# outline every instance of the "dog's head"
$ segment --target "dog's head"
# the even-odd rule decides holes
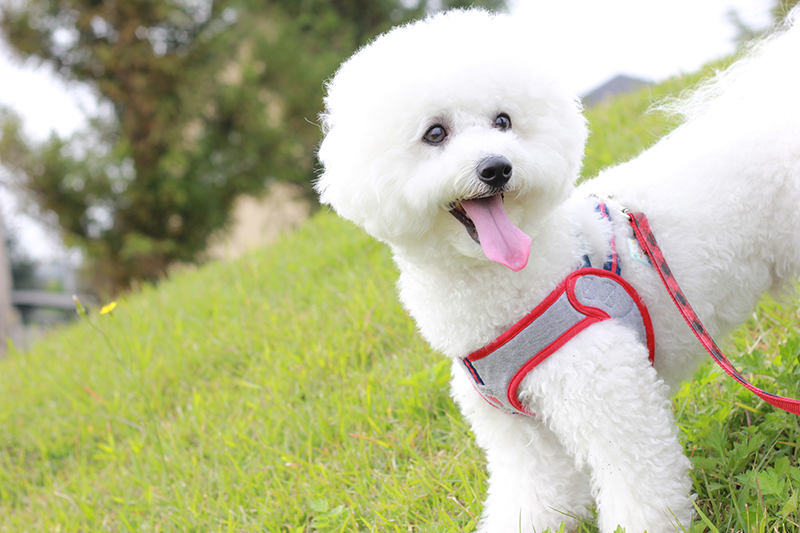
[[[318,153],[324,169],[316,185],[323,203],[329,204],[341,215],[364,227],[373,236],[418,257],[439,260],[445,257],[491,259],[517,271],[526,265],[535,223],[568,197],[580,167],[586,135],[585,121],[574,98],[549,79],[536,64],[535,57],[548,52],[525,45],[524,29],[508,17],[473,9],[441,14],[385,33],[345,62],[329,83],[323,125],[325,136]]]

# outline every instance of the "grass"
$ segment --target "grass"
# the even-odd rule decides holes
[[[105,333],[101,335],[86,321],[50,336],[27,354],[13,353],[0,365],[0,531],[296,531],[407,530],[408,524],[431,531],[461,527],[480,512],[480,458],[448,396],[449,367],[430,353],[395,300],[395,271],[386,249],[331,214],[321,214],[296,235],[236,263],[215,264],[179,275],[155,288],[148,287],[120,302],[112,314],[89,318]]]
[[[48,336],[27,353],[12,352],[0,366],[0,532],[198,531],[331,532],[353,531],[420,532],[469,531],[478,520],[485,489],[484,461],[448,394],[449,365],[427,347],[395,299],[396,272],[386,248],[332,214],[322,212],[295,234],[238,261],[185,270],[154,287],[144,287],[127,297],[110,314],[96,315]],[[799,530],[798,418],[772,409],[706,364],[675,398],[674,407],[688,453],[693,457],[697,506],[702,515],[690,531],[786,532]],[[725,347],[738,367],[772,392],[800,396],[796,305],[781,307],[768,299]],[[670,128],[662,116],[642,114],[656,94],[679,91],[687,80],[675,80],[589,111],[593,134],[587,153],[587,175],[605,165],[631,157]],[[583,533],[596,532],[593,524],[584,524]]]

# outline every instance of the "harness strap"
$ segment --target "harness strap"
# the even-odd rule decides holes
[[[800,415],[800,400],[778,396],[763,390],[751,384],[743,378],[721,351],[713,339],[704,327],[678,285],[669,268],[651,230],[646,216],[642,213],[636,213],[628,212],[627,214],[638,242],[650,259],[672,299],[684,319],[705,349],[722,369],[742,385],[767,403],[793,414]]]
[[[603,269],[612,272],[618,276],[621,276],[621,271],[618,254],[616,246],[616,240],[614,237],[614,232],[608,207],[606,203],[598,200],[596,210],[601,214],[602,218],[609,227],[611,232],[609,243],[609,249]]]

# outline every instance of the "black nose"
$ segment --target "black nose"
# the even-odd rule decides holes
[[[500,156],[489,156],[480,162],[477,168],[479,179],[492,187],[499,188],[503,186],[508,182],[512,175],[512,164],[506,157]]]

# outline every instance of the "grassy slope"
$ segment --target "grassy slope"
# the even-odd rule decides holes
[[[239,261],[180,273],[156,288],[146,288],[122,301],[112,315],[97,316],[50,336],[26,354],[14,353],[0,364],[0,531],[468,531],[479,516],[485,483],[482,458],[448,396],[448,365],[427,348],[396,301],[394,268],[386,249],[334,216],[323,212],[296,234]],[[796,467],[800,440],[797,417],[774,412],[706,365],[675,399],[675,409],[694,463],[699,506],[720,531],[797,531],[800,472]],[[743,370],[757,369],[768,389],[797,396],[797,312],[766,302],[757,315],[726,347]],[[656,94],[678,91],[686,82],[680,79],[589,112],[593,133],[587,153],[587,176],[606,164],[629,158],[666,131],[662,117],[642,114]],[[701,521],[692,530],[704,531]]]
[[[467,431],[447,396],[448,366],[431,355],[396,302],[394,287],[395,272],[386,249],[330,214],[322,214],[295,236],[233,264],[211,264],[123,300],[112,315],[92,317],[111,342],[85,323],[53,335],[28,354],[14,354],[0,365],[0,531],[124,531],[304,531],[313,524],[321,530],[372,528],[383,530],[434,523],[446,528],[479,512],[480,456],[465,435]]]

